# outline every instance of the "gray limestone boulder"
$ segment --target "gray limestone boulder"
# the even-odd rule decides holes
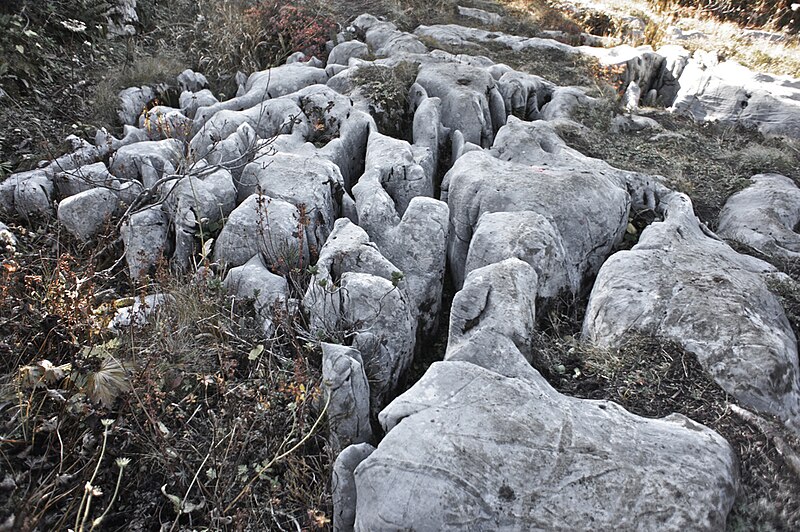
[[[427,48],[421,43],[417,37],[411,34],[399,31],[393,23],[382,21],[371,15],[362,14],[353,21],[352,25],[358,33],[365,36],[364,42],[380,57],[387,57],[398,54],[421,54],[426,52]]]
[[[214,260],[229,266],[238,266],[247,262],[255,255],[260,255],[265,264],[277,271],[288,272],[291,268],[308,266],[309,262],[309,249],[298,208],[291,203],[265,195],[253,194],[232,211],[215,243]]]
[[[177,76],[177,81],[182,91],[199,92],[206,89],[209,84],[207,79],[203,74],[195,72],[190,69],[186,69]]]
[[[385,256],[402,272],[405,280],[405,288],[412,301],[415,314],[418,318],[420,331],[423,336],[429,336],[435,332],[441,307],[441,296],[443,287],[447,240],[449,228],[448,220],[449,212],[446,203],[431,198],[413,197],[401,218],[391,197],[381,184],[377,171],[367,171],[353,190],[359,223]]]
[[[586,95],[584,91],[576,87],[556,87],[553,91],[550,99],[541,109],[540,117],[542,120],[553,121],[561,119],[570,119],[576,108],[592,106],[597,100]]]
[[[182,141],[188,141],[191,137],[193,122],[189,117],[185,116],[181,110],[165,106],[155,106],[140,115],[138,121],[138,127],[147,132],[150,140],[176,139]]]
[[[369,49],[368,45],[357,40],[353,40],[340,43],[333,48],[329,54],[328,59],[328,65],[338,64],[339,65],[348,65],[351,58],[361,58],[366,57],[369,53]]]
[[[678,414],[657,420],[634,416],[612,402],[575,399],[558,394],[516,351],[517,363],[501,362],[502,370],[488,369],[466,361],[434,362],[420,381],[381,412],[380,420],[387,433],[379,446],[355,467],[355,530],[411,529],[416,530],[582,530],[591,529],[724,530],[726,517],[735,499],[738,481],[736,457],[729,444],[720,435]]]
[[[203,232],[203,228],[220,222],[233,211],[236,204],[236,190],[231,173],[224,168],[196,165],[191,174],[183,177],[171,183],[165,193],[166,198],[163,204],[170,215],[175,232],[175,243],[172,263],[179,268],[186,268],[194,251],[196,237],[201,234],[206,240],[209,236]]]
[[[214,144],[212,149],[207,152],[203,160],[212,165],[217,165],[229,171],[237,183],[245,166],[251,162],[256,155],[260,145],[267,143],[259,140],[257,132],[249,123],[245,122],[226,138]]]
[[[152,88],[145,86],[140,87],[132,87],[125,89],[119,93],[119,108],[117,114],[122,124],[128,125],[132,125],[136,124],[139,116],[146,108],[147,104],[157,96],[155,92]]]
[[[285,278],[272,273],[262,262],[260,256],[256,255],[243,265],[230,269],[223,282],[223,286],[228,293],[238,300],[253,299],[256,313],[263,321],[263,328],[267,337],[273,332],[275,310],[284,307],[288,298],[288,285]]]
[[[363,271],[370,270],[385,274],[392,266],[364,241],[365,234],[347,220],[342,220],[333,236],[343,239],[323,251],[317,273],[307,291],[302,304],[310,316],[311,331],[324,341],[352,339],[352,346],[361,353],[364,368],[370,384],[370,415],[376,415],[391,398],[412,360],[416,337],[416,322],[411,304],[400,285],[399,279],[389,272],[390,279]],[[376,264],[367,264],[358,257],[378,257]],[[355,271],[342,271],[348,265],[355,265]],[[342,276],[336,278],[330,275],[340,271]],[[337,256],[342,257],[342,261],[336,261]]]
[[[611,48],[602,48],[583,46],[578,49],[582,52],[598,59],[601,66],[607,69],[611,78],[611,82],[619,85],[622,90],[627,90],[630,84],[635,83],[638,89],[633,104],[638,104],[638,96],[648,93],[652,89],[659,89],[656,84],[664,66],[664,57],[657,53],[649,46],[633,47],[629,45],[622,45]]]
[[[322,343],[322,371],[323,385],[328,403],[327,415],[330,429],[330,444],[335,453],[352,444],[367,442],[372,438],[372,430],[370,422],[370,390],[360,353],[356,350],[346,346],[336,344]]]
[[[470,244],[481,217],[484,213],[530,211],[543,216],[557,233],[564,250],[568,267],[567,278],[581,284],[594,275],[623,235],[628,223],[630,200],[629,193],[607,176],[594,170],[564,167],[533,166],[503,161],[483,151],[471,151],[461,156],[444,178],[442,198],[447,200],[450,211],[450,228],[448,252],[452,277],[456,288],[463,284]],[[578,288],[574,284],[562,288],[574,291]],[[553,276],[542,272],[545,277]]]
[[[236,132],[245,123],[249,124],[261,139],[269,139],[280,134],[290,134],[296,129],[295,119],[302,116],[302,111],[295,102],[287,98],[280,98],[273,100],[268,100],[262,103],[258,102],[251,107],[243,110],[215,109],[215,106],[198,109],[195,119],[195,128],[196,132],[190,143],[190,154],[195,161],[208,156],[214,150],[217,144]]]
[[[655,209],[658,198],[671,192],[665,185],[662,177],[624,170],[613,167],[603,160],[591,158],[567,146],[557,133],[553,123],[541,120],[530,122],[523,121],[511,116],[506,124],[498,133],[490,153],[502,160],[538,167],[560,168],[569,171],[582,171],[591,172],[608,179],[630,194],[632,207],[638,209]]]
[[[440,24],[427,26],[423,25],[417,27],[414,32],[415,35],[452,47],[459,47],[468,48],[477,44],[485,44],[490,43],[496,46],[500,45],[517,52],[527,50],[557,51],[565,54],[576,55],[580,52],[576,48],[549,38],[540,38],[536,37],[530,38],[476,28],[462,26],[454,24]]]
[[[316,250],[321,248],[341,211],[341,205],[337,199],[343,188],[343,179],[338,167],[328,159],[322,157],[280,152],[273,155],[268,155],[257,159],[244,168],[238,186],[238,198],[241,200],[260,190],[262,194],[291,203],[301,210],[308,245]]]
[[[448,340],[448,351],[452,351],[458,345],[470,341],[471,336],[486,331],[509,338],[526,358],[530,359],[536,320],[535,302],[537,291],[538,277],[534,269],[528,264],[516,258],[510,258],[472,271],[466,278],[463,287],[455,296],[451,310]]]
[[[57,211],[57,218],[67,231],[82,241],[90,240],[98,234],[105,224],[109,222],[119,207],[119,198],[114,192],[105,188],[94,188],[66,198],[59,203]]]
[[[164,173],[175,171],[183,158],[184,152],[184,146],[182,142],[176,139],[167,139],[158,141],[145,141],[123,146],[115,153],[109,164],[109,172],[119,179],[128,181],[137,180],[143,183],[145,187],[149,188],[163,177]]]
[[[441,124],[441,100],[437,98],[432,98],[425,96],[415,108],[412,126],[413,146],[429,150],[431,157],[431,167],[426,169],[426,173],[433,176],[438,167],[440,151],[449,132]]]
[[[342,321],[345,330],[353,331],[353,347],[361,352],[370,385],[370,396],[371,414],[376,415],[393,397],[413,359],[416,337],[416,323],[410,302],[403,292],[391,281],[370,274],[346,272],[341,277]]]
[[[502,74],[497,81],[497,86],[504,102],[506,115],[511,115],[524,120],[537,120],[541,118],[541,110],[551,99],[555,86],[543,78],[533,75],[511,70]]]
[[[352,531],[355,523],[356,489],[354,478],[354,470],[360,463],[374,451],[374,447],[367,443],[361,443],[347,447],[341,452],[336,459],[333,466],[331,488],[334,511],[333,520],[333,530],[337,532]]]
[[[325,69],[308,66],[301,63],[292,63],[253,73],[247,78],[242,95],[198,109],[195,116],[195,131],[199,130],[205,122],[217,113],[224,110],[235,111],[246,110],[258,105],[266,100],[275,99],[295,92],[310,85],[326,83],[328,76]]]
[[[380,182],[394,202],[397,213],[402,216],[408,207],[409,202],[416,196],[432,197],[434,192],[433,175],[427,172],[415,160],[411,145],[407,142],[384,135],[376,131],[372,131],[369,136],[366,153],[365,169],[374,171],[379,175]]]
[[[601,267],[590,298],[583,327],[583,338],[602,346],[619,346],[633,332],[661,337],[674,341],[695,355],[713,379],[744,406],[779,417],[796,431],[800,430],[800,374],[796,339],[779,300],[770,291],[765,281],[777,275],[773,266],[752,257],[739,254],[701,226],[694,214],[689,197],[676,193],[664,199],[660,207],[665,217],[664,221],[652,224],[641,233],[639,243],[630,250],[616,253]]]
[[[31,217],[49,217],[55,214],[53,206],[54,190],[52,175],[47,172],[35,170],[18,177],[13,175],[2,184],[11,183],[12,199],[9,203],[15,210],[18,215],[26,218]],[[4,210],[9,207],[3,206]]]
[[[665,59],[654,85],[657,90],[658,97],[663,105],[668,107],[673,105],[676,97],[681,88],[679,80],[683,72],[691,57],[691,53],[681,46],[675,45],[666,45],[659,48],[656,52]]]
[[[151,270],[157,263],[162,256],[167,246],[169,227],[169,215],[158,206],[153,206],[131,215],[129,219],[124,222],[120,230],[125,249],[125,255],[131,279],[138,279],[149,274]]]
[[[145,296],[136,296],[132,305],[126,306],[118,309],[108,325],[109,329],[119,334],[129,327],[141,328],[146,324],[149,318],[165,304],[175,304],[175,298],[168,294],[159,293]]]
[[[485,147],[490,146],[498,129],[505,124],[506,116],[504,100],[497,87],[494,78],[483,68],[457,63],[429,63],[421,66],[416,82],[425,89],[429,97],[438,97],[441,101],[441,121],[444,126],[453,130],[459,130],[463,134],[465,141]]]
[[[202,107],[209,107],[219,102],[219,101],[209,89],[203,89],[197,92],[187,91],[183,91],[179,97],[179,105],[182,113],[186,116],[193,119],[198,109]]]
[[[364,170],[364,164],[368,139],[371,131],[377,129],[374,119],[368,113],[357,110],[352,110],[340,126],[338,137],[331,140],[318,151],[319,155],[328,159],[340,170],[344,181],[345,190],[349,192]]]
[[[54,174],[54,182],[56,190],[61,198],[65,198],[100,186],[112,188],[119,188],[119,183],[114,176],[110,174],[104,163],[99,162]]]
[[[470,243],[465,266],[465,273],[468,277],[473,271],[510,258],[517,258],[529,264],[537,274],[538,280],[535,286],[535,295],[542,300],[554,300],[566,290],[576,293],[581,284],[581,279],[577,277],[577,271],[570,267],[567,261],[567,253],[559,233],[550,221],[543,215],[530,211],[519,211],[515,212],[487,212],[480,217]]]
[[[496,13],[488,12],[481,9],[465,7],[461,5],[457,6],[457,11],[460,16],[470,18],[487,25],[491,25],[500,23],[502,19],[502,16]]]
[[[310,292],[319,286],[319,281],[324,280],[326,284],[340,278],[346,272],[359,272],[378,276],[391,281],[395,273],[400,271],[392,262],[383,255],[364,229],[345,218],[336,219],[334,228],[320,251],[315,267],[317,272],[314,277],[314,282],[309,288]]]
[[[691,115],[697,121],[707,121],[736,122],[756,127],[764,134],[800,138],[800,89],[796,80],[756,73],[733,61],[728,61],[714,65],[707,65],[694,58],[683,70],[679,80],[680,88],[670,110]]]
[[[800,259],[800,234],[794,231],[800,221],[800,189],[790,178],[777,174],[759,174],[751,178],[753,184],[728,199],[720,214],[717,233],[720,237],[746,245],[769,257],[788,261]]]

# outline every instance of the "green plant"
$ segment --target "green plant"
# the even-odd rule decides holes
[[[370,103],[370,112],[375,117],[380,131],[385,134],[399,138],[404,138],[410,131],[410,123],[413,119],[408,110],[408,93],[409,89],[416,79],[419,67],[415,62],[403,61],[392,67],[377,65],[370,65],[360,66],[351,78],[354,85],[360,87],[361,91]]]

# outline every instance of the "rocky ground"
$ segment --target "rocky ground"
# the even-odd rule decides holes
[[[797,79],[757,73],[708,52],[620,45],[569,28],[579,23],[543,4],[536,9],[482,2],[336,4],[326,12],[307,2],[278,10],[232,2],[174,5],[148,30],[151,2],[140,2],[141,21],[114,18],[123,40],[66,43],[93,50],[74,59],[84,69],[30,91],[19,76],[5,93],[2,161],[9,176],[0,182],[2,413],[1,528],[10,530],[521,529],[792,530],[800,525],[800,368],[798,362],[800,215],[800,96]]]

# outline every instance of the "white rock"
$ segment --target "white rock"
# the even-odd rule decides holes
[[[96,188],[84,191],[63,200],[58,204],[57,217],[59,221],[71,234],[84,241],[90,240],[98,234],[105,224],[109,222],[116,211],[118,211],[119,199],[113,191],[103,188]]]
[[[583,337],[602,346],[620,345],[633,332],[661,337],[674,341],[697,356],[698,360],[714,380],[744,406],[779,417],[795,430],[800,430],[800,370],[798,364],[796,339],[779,301],[768,289],[765,279],[775,275],[774,267],[757,259],[737,253],[701,226],[694,214],[688,197],[676,193],[664,198],[661,208],[666,220],[651,225],[641,233],[639,242],[633,249],[615,254],[601,268],[590,298],[583,327]]]
[[[786,260],[800,259],[800,235],[793,230],[800,221],[800,190],[792,180],[784,176],[776,174],[759,174],[751,178],[753,184],[729,198],[720,214],[717,234],[723,238],[746,245],[771,258]]]

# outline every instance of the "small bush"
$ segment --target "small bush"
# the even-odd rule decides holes
[[[288,56],[297,51],[325,58],[325,42],[331,38],[336,29],[336,25],[321,5],[312,0],[290,4],[285,1],[221,0],[201,0],[198,4],[199,17],[195,26],[193,41],[190,46],[196,64],[225,94],[235,90],[231,82],[237,71],[253,72],[283,63]]]
[[[352,82],[359,87],[370,103],[371,113],[375,118],[382,133],[398,138],[403,138],[410,133],[410,123],[413,118],[408,112],[408,93],[409,89],[416,79],[419,67],[416,63],[404,61],[392,67],[377,65],[368,65],[359,67],[352,78]]]

